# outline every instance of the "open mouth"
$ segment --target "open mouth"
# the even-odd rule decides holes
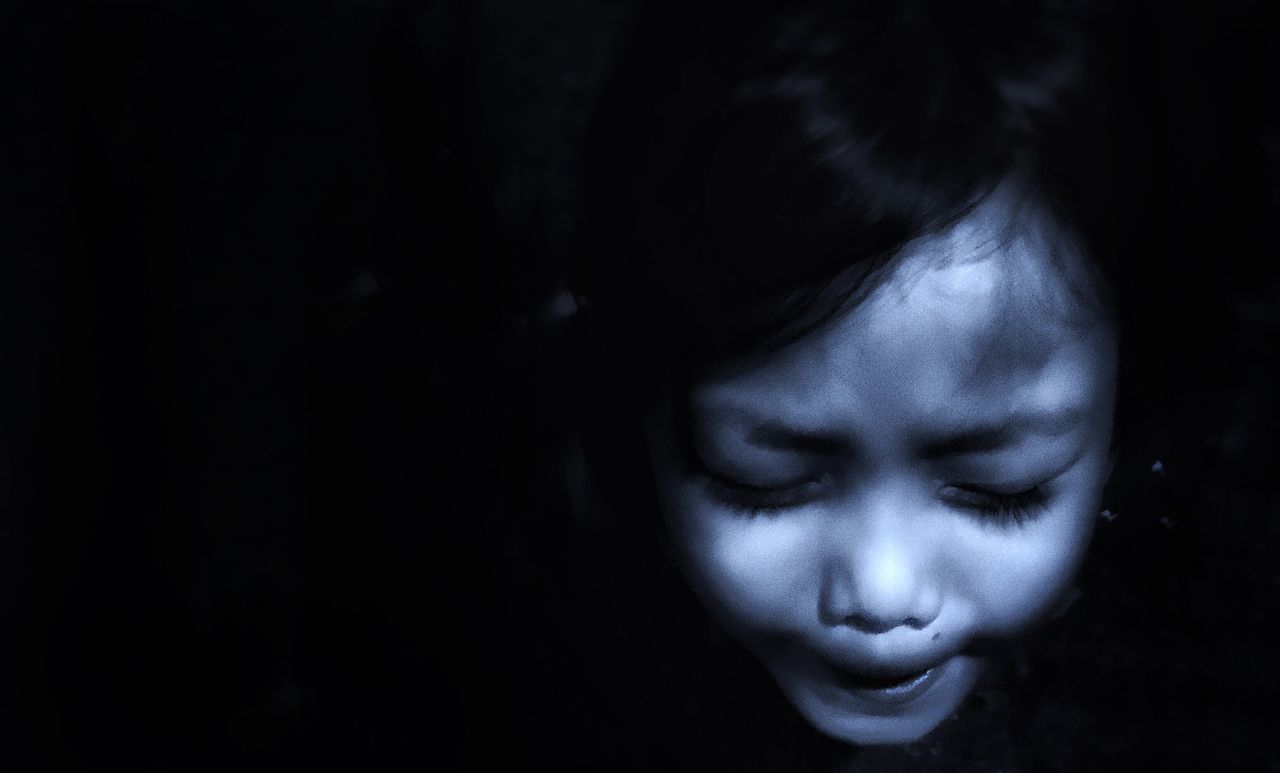
[[[911,700],[924,692],[932,684],[940,669],[938,665],[922,671],[889,675],[872,675],[849,670],[829,663],[831,672],[837,685],[846,691],[867,698],[896,701]]]
[[[843,685],[852,689],[869,690],[901,690],[908,689],[926,679],[935,669],[931,668],[921,672],[883,677],[871,676],[850,672],[840,668],[835,668],[837,677]]]

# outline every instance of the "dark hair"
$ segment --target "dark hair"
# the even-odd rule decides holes
[[[680,339],[693,332],[684,356],[731,356],[797,332],[821,316],[820,291],[852,264],[881,262],[913,238],[954,221],[1016,166],[1027,170],[1074,228],[1097,231],[1099,212],[1089,211],[1105,181],[1080,178],[1107,165],[1080,155],[1107,153],[1099,125],[1091,125],[1081,90],[1100,86],[1086,35],[1067,18],[975,14],[906,4],[852,3],[795,7],[750,23],[683,24],[681,42],[661,42],[662,64],[653,61],[659,42],[639,35],[634,53],[605,94],[588,166],[596,172],[572,283],[593,305],[612,305],[608,320],[619,332],[645,338],[668,331],[654,316],[667,314]]]
[[[651,621],[691,613],[670,603],[680,584],[668,567],[650,559],[658,513],[636,420],[664,384],[696,378],[705,368],[784,345],[818,326],[884,275],[879,271],[908,241],[955,223],[1001,181],[1016,173],[1083,247],[1110,285],[1120,336],[1116,469],[1080,579],[1081,597],[1070,630],[1045,649],[1058,707],[1032,712],[1045,683],[1034,680],[1011,712],[1032,747],[1087,754],[1078,729],[1112,730],[1125,737],[1112,745],[1152,754],[1152,740],[1184,735],[1200,719],[1196,676],[1216,673],[1187,669],[1201,650],[1202,619],[1219,620],[1207,545],[1238,544],[1256,534],[1205,506],[1221,446],[1209,436],[1216,422],[1194,402],[1221,386],[1209,352],[1235,325],[1215,287],[1232,272],[1228,261],[1185,269],[1176,258],[1211,246],[1252,244],[1240,225],[1262,220],[1256,207],[1223,202],[1177,173],[1184,148],[1171,145],[1178,128],[1162,37],[1143,7],[1067,12],[1065,3],[812,2],[781,4],[747,1],[731,17],[649,3],[632,28],[631,46],[605,90],[585,157],[584,211],[570,281],[580,305],[565,338],[566,403],[582,442],[592,488],[604,497],[609,555],[592,542],[581,553],[594,570],[592,593],[630,621],[620,638],[653,637]],[[1135,728],[1153,695],[1169,696],[1170,709]],[[1250,180],[1249,151],[1235,149],[1232,182]],[[1260,199],[1260,186],[1240,186],[1242,200]],[[1188,740],[1166,746],[1171,759],[1183,754]],[[703,674],[674,682],[682,695]],[[627,573],[637,566],[657,572],[638,578]],[[1046,754],[1060,770],[1078,767]]]
[[[881,268],[912,239],[941,230],[961,218],[1001,181],[1016,173],[1066,230],[1077,237],[1118,296],[1125,297],[1131,274],[1120,259],[1153,210],[1115,206],[1118,201],[1144,201],[1138,121],[1118,97],[1123,74],[1087,18],[1002,4],[815,2],[741,10],[732,18],[654,13],[637,24],[631,50],[605,93],[588,150],[587,206],[570,282],[583,306],[577,332],[588,371],[577,380],[591,386],[579,405],[589,454],[599,466],[635,466],[635,452],[624,462],[619,423],[652,400],[663,381],[692,378],[711,365],[782,346],[823,324],[882,276]],[[1122,366],[1122,393],[1139,394],[1146,390]],[[1129,324],[1123,307],[1119,313],[1122,340]]]

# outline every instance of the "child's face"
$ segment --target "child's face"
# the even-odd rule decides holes
[[[780,351],[698,385],[688,395],[693,449],[676,449],[669,404],[650,417],[649,438],[662,507],[688,576],[710,610],[764,663],[794,706],[819,730],[854,744],[904,743],[925,735],[953,712],[975,684],[983,663],[978,644],[1018,634],[1053,611],[1069,583],[1088,541],[1108,471],[1117,350],[1114,329],[1091,302],[1099,288],[1079,255],[1067,249],[1053,265],[1049,246],[1057,236],[1047,218],[1028,211],[1017,215],[1009,195],[998,192],[954,230],[911,246],[872,295],[826,327]]]

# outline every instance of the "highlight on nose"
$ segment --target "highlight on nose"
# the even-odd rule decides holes
[[[931,624],[939,612],[940,596],[929,584],[928,579],[912,565],[911,557],[900,550],[882,545],[859,551],[841,560],[832,561],[824,574],[820,605],[820,616],[825,625],[852,627],[869,634],[885,633],[900,626],[922,629]]]

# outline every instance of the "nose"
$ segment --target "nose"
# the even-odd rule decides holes
[[[849,535],[834,546],[823,576],[820,616],[825,625],[852,627],[869,634],[885,633],[901,625],[920,630],[928,627],[940,614],[943,598],[940,586],[930,569],[927,552],[921,543],[910,534],[895,534],[881,528],[880,533]]]

